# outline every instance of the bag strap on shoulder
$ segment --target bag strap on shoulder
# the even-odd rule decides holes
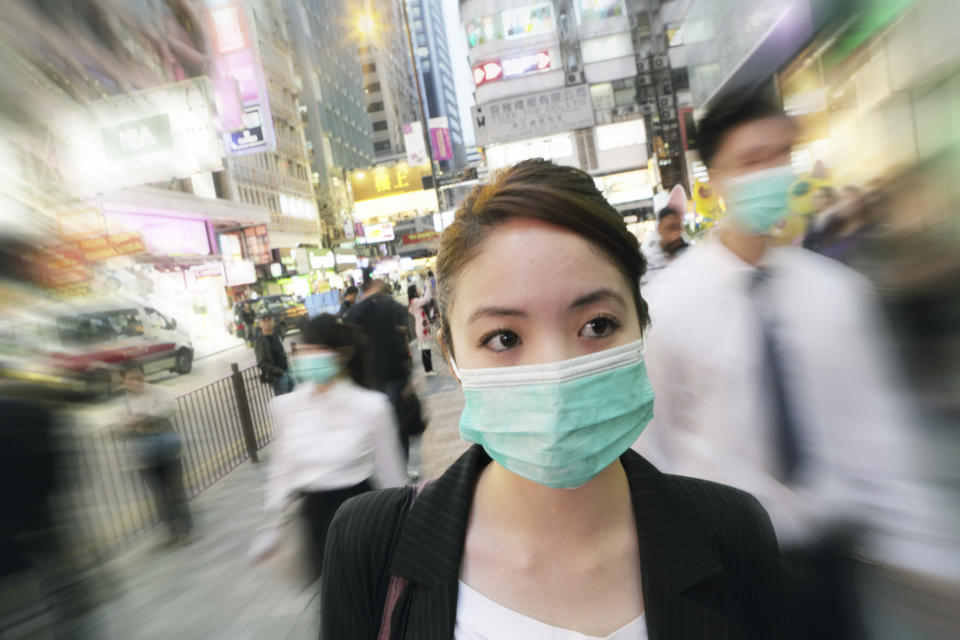
[[[392,619],[396,605],[401,595],[406,589],[408,582],[406,579],[398,576],[391,575],[383,610],[380,630],[377,639],[380,640],[390,640],[392,623]],[[413,503],[425,487],[433,481],[429,479],[421,482],[414,486],[409,508],[412,508]]]

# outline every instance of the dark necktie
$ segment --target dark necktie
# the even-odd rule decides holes
[[[795,414],[791,411],[790,400],[783,368],[783,354],[776,342],[774,322],[770,292],[770,272],[759,268],[753,274],[752,287],[753,301],[761,327],[763,363],[763,370],[767,379],[772,402],[774,433],[774,442],[781,469],[780,480],[787,485],[795,478],[801,462],[801,455]]]

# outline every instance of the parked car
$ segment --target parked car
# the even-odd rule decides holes
[[[16,353],[10,348],[5,349],[4,372],[6,376],[33,379],[74,389],[88,395],[104,395],[120,384],[120,369],[131,363],[142,366],[146,374],[168,371],[184,374],[191,372],[194,352],[189,336],[177,328],[177,322],[152,308],[133,303],[106,303],[95,305],[53,305],[37,310],[32,321],[3,329],[5,335],[29,346]]]

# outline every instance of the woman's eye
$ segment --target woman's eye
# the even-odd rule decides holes
[[[499,330],[484,337],[481,342],[481,346],[487,347],[496,352],[506,351],[515,347],[520,343],[520,339],[518,335],[511,331],[505,330]]]
[[[620,328],[620,323],[612,317],[602,316],[598,316],[584,325],[579,332],[580,337],[597,338],[602,338],[610,335]]]

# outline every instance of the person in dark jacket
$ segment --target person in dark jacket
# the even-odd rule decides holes
[[[275,322],[270,312],[262,311],[259,319],[261,334],[255,342],[255,352],[261,375],[261,381],[272,385],[276,395],[281,395],[292,391],[296,383],[289,371],[287,355],[282,341],[274,332]]]
[[[342,303],[337,315],[342,318],[354,305],[359,293],[358,287],[351,285],[344,291]]]
[[[249,301],[245,301],[242,305],[239,313],[240,318],[244,325],[244,336],[245,340],[249,346],[253,345],[255,339],[256,329],[256,314]]]
[[[531,159],[504,171],[494,183],[475,189],[444,233],[437,264],[442,349],[465,394],[459,434],[474,445],[437,480],[421,489],[388,489],[353,498],[338,511],[328,535],[322,589],[322,636],[324,640],[576,637],[665,640],[735,638],[762,640],[785,638],[789,627],[784,615],[779,552],[770,520],[757,500],[744,492],[711,482],[662,474],[630,448],[653,415],[653,395],[643,359],[642,335],[649,316],[638,285],[645,266],[637,241],[585,172]]]
[[[400,409],[406,394],[412,393],[409,384],[412,361],[407,335],[409,316],[407,309],[391,297],[383,280],[373,279],[364,284],[364,295],[361,301],[352,307],[344,316],[344,321],[360,326],[368,338],[372,360],[372,378],[375,389],[386,394],[398,409],[398,419],[402,418]],[[409,437],[404,435],[401,428],[400,438],[405,454],[409,453]]]

